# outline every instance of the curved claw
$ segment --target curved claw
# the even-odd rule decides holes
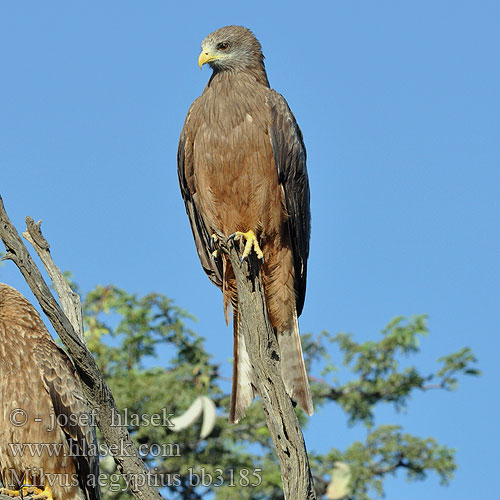
[[[226,244],[230,244],[231,248],[235,247],[234,246],[234,241],[237,236],[237,233],[235,232],[228,236],[226,240]]]
[[[210,236],[209,243],[209,248],[210,252],[212,252],[217,249],[216,248],[215,245],[218,241],[218,236],[214,233]]]
[[[209,245],[209,250],[211,255],[215,260],[219,255],[217,245],[219,241],[219,238],[216,233],[214,233],[210,236]]]

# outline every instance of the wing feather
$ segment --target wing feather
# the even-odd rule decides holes
[[[310,198],[309,185],[306,164],[306,152],[301,131],[285,99],[278,92],[270,91],[267,101],[271,112],[271,119],[270,134],[279,182],[284,192],[285,197],[289,231],[291,241],[293,258],[297,315],[301,314],[305,298],[307,267],[307,260],[309,252],[310,226]]]
[[[214,258],[212,255],[211,235],[208,230],[202,215],[197,204],[197,194],[195,190],[193,179],[193,147],[195,132],[197,107],[198,99],[193,102],[188,112],[181,134],[178,147],[177,161],[179,182],[182,194],[195,242],[196,247],[203,269],[214,284],[222,289],[223,266],[221,257]]]
[[[90,412],[74,367],[66,353],[60,348],[47,336],[42,336],[33,349],[34,356],[37,361],[46,388],[50,396],[57,420],[66,435],[70,448],[70,452],[75,454],[75,466],[81,487],[87,500],[101,500],[101,494],[98,484],[99,474],[99,458],[97,438],[95,430],[89,417]]]

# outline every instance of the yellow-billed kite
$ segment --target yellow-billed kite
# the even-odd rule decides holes
[[[262,276],[269,318],[277,333],[280,349],[282,374],[288,394],[309,414],[314,413],[302,353],[297,320],[304,303],[310,230],[309,186],[306,165],[306,154],[301,132],[284,98],[269,87],[260,43],[249,29],[239,26],[226,26],[210,34],[203,40],[199,63],[200,67],[206,63],[212,67],[213,73],[202,95],[194,101],[188,112],[180,138],[178,153],[178,171],[180,184],[201,264],[211,280],[222,290],[226,319],[229,305],[233,307],[234,341],[234,361],[230,421],[238,422],[255,396],[250,365],[243,335],[239,330],[237,290],[233,271],[226,255],[217,251],[217,241],[231,236],[244,242],[243,259],[253,250],[262,261]]]
[[[99,458],[95,432],[79,379],[72,362],[64,351],[55,344],[36,310],[18,291],[7,285],[0,283],[0,475],[4,487],[1,492],[9,496],[19,496],[19,490],[24,485],[30,485],[21,489],[24,496],[31,494],[37,499],[70,500],[100,500],[99,479]]]

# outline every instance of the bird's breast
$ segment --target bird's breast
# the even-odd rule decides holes
[[[214,222],[217,229],[223,232],[240,230],[257,229],[263,226],[271,201],[280,206],[280,192],[268,124],[268,112],[263,99],[243,92],[231,92],[206,99],[194,144],[194,181],[199,198],[207,214]]]

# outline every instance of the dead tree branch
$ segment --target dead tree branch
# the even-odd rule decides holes
[[[20,237],[8,217],[0,195],[0,235],[7,252],[3,259],[13,261],[18,267],[67,350],[81,379],[83,388],[91,410],[95,411],[97,424],[107,445],[110,450],[125,450],[123,455],[114,455],[114,459],[120,472],[126,477],[131,491],[136,499],[145,500],[157,500],[162,498],[156,488],[148,485],[147,477],[148,472],[125,426],[113,425],[112,414],[119,414],[112,394],[101,373],[92,355],[80,337],[81,324],[81,312],[79,319],[72,318],[80,324],[74,327],[55,299]],[[36,249],[42,253],[41,257],[45,265],[51,267],[50,275],[54,274],[56,281],[60,281],[61,274],[53,262],[48,251],[49,246],[41,234],[39,225],[34,224],[32,219],[28,219],[28,232]],[[74,304],[73,299],[68,297],[61,303]],[[58,293],[66,294],[65,288],[58,285]]]
[[[235,247],[227,249],[237,282],[238,296],[238,312],[254,376],[253,382],[261,399],[269,430],[279,459],[285,500],[315,500],[316,496],[306,448],[300,425],[281,376],[279,348],[276,336],[268,318],[266,304],[260,274],[251,272],[258,265],[252,261],[251,267],[246,259],[240,267],[240,257]]]
[[[82,312],[80,296],[71,289],[59,268],[55,264],[50,253],[50,246],[42,234],[41,229],[41,220],[36,224],[32,218],[28,216],[26,219],[27,230],[21,234],[25,239],[31,243],[43,264],[53,284],[59,299],[62,309],[82,342],[86,345],[86,341],[83,330]]]

